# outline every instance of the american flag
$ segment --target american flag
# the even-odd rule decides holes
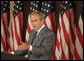
[[[56,30],[55,21],[56,20],[55,17],[56,13],[55,15],[55,10],[54,6],[55,8],[54,4],[56,4],[52,1],[33,1],[31,2],[30,13],[34,11],[40,11],[45,14],[45,18],[44,23],[45,24],[56,34]],[[31,30],[32,29],[33,29],[30,18],[30,16],[28,16],[28,19],[26,33],[26,44],[29,38],[29,34]]]
[[[55,20],[56,22],[55,14],[56,16],[55,9],[55,1],[42,1],[41,13],[42,11],[45,15],[44,25],[45,23],[55,34],[56,36],[56,31]]]
[[[56,60],[74,60],[75,59],[74,56],[74,47],[76,36],[75,37],[76,33],[75,19],[75,14],[76,10],[75,12],[74,7],[75,7],[73,2],[69,1],[63,1],[61,7],[61,13],[59,15],[59,26],[58,24],[59,28],[58,26],[56,41],[55,46],[53,52],[53,59]]]
[[[80,15],[78,23],[76,36],[75,46],[75,50],[74,55],[75,53],[75,59],[78,60],[83,60],[83,8],[81,14],[82,15]]]
[[[22,25],[23,21],[23,10],[22,5],[23,7],[23,1],[14,1],[13,14],[11,26],[10,37],[10,47],[9,48],[10,52],[16,50],[17,48],[20,44],[22,40],[21,37],[22,39],[22,27],[23,23]]]
[[[8,36],[9,38],[8,33],[9,21],[10,16],[9,18],[10,14],[9,16],[9,1],[1,1],[1,51],[7,52],[8,48],[7,50],[8,46]]]

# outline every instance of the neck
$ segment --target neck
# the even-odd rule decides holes
[[[38,33],[43,29],[45,25],[44,24],[40,27],[41,28],[37,30],[38,32]]]

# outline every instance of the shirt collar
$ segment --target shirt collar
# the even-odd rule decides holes
[[[38,31],[37,36],[39,32],[43,29],[45,25],[43,24],[41,28],[38,30],[37,29],[37,33]]]

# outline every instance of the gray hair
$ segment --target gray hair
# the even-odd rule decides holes
[[[41,12],[39,11],[35,11],[31,13],[30,12],[30,16],[36,14],[38,14],[41,20],[45,19],[45,15]]]

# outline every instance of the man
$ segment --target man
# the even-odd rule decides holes
[[[53,32],[45,25],[43,23],[44,18],[44,14],[39,11],[36,11],[30,14],[30,16],[31,22],[34,29],[32,30],[29,36],[28,44],[22,43],[18,48],[19,51],[24,51],[23,54],[29,53],[28,54],[28,59],[31,60],[51,60],[52,58],[52,51],[53,45],[55,41],[55,36]],[[17,54],[19,52],[16,51],[15,53]],[[36,33],[36,37],[35,35]]]

